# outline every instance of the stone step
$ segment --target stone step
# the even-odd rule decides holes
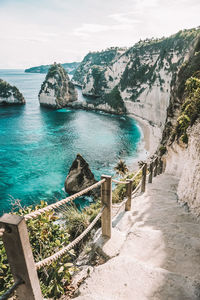
[[[90,278],[88,278],[85,284],[81,286],[80,291],[81,296],[78,297],[79,300],[144,300],[150,299],[155,300],[172,300],[176,299],[183,300],[197,300],[200,296],[199,281],[178,274],[167,271],[161,268],[156,268],[140,262],[128,256],[121,256],[112,259],[105,264],[100,266],[95,269]]]

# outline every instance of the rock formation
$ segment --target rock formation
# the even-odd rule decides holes
[[[23,96],[15,86],[12,86],[8,83],[7,82],[0,79],[0,105],[20,105],[25,104],[25,100]]]
[[[90,186],[95,183],[96,183],[96,181],[93,174],[90,169],[88,164],[79,153],[72,164],[72,165],[69,171],[69,173],[65,181],[65,189],[67,193],[72,194],[76,193]]]
[[[70,102],[77,100],[77,93],[72,82],[70,81],[68,76],[64,68],[59,64],[54,63],[50,68],[42,85],[39,94],[39,99],[40,105],[45,106],[46,106],[58,109],[66,106],[67,103]]]
[[[77,69],[74,75],[74,80],[82,86],[83,94],[98,97],[98,102],[106,102],[111,98],[106,96],[113,93],[113,89],[117,88],[124,103],[127,113],[138,116],[150,122],[151,125],[159,129],[159,139],[161,137],[166,118],[166,112],[169,105],[171,87],[175,81],[176,75],[180,67],[187,59],[191,50],[194,46],[197,37],[200,32],[200,28],[196,29],[184,30],[167,38],[155,39],[148,39],[139,42],[129,49],[123,49],[119,55],[117,54],[104,64],[107,51],[98,52],[88,54]],[[114,102],[115,111],[119,110],[117,106],[118,102],[111,101],[111,106]],[[119,53],[118,49],[115,53]],[[101,59],[103,62],[100,64]]]
[[[180,179],[178,185],[178,192],[179,200],[187,205],[195,214],[200,215],[200,145],[200,37],[188,60],[181,68],[178,74],[176,82],[174,86],[170,101],[170,105],[167,114],[167,118],[162,140],[162,148],[165,148],[165,152],[163,158],[166,162],[166,172],[176,176]]]

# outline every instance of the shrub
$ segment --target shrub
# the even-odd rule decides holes
[[[36,219],[32,219],[27,221],[27,225],[29,234],[30,243],[32,247],[33,254],[35,262],[37,262],[53,254],[65,246],[69,243],[69,236],[63,226],[57,222],[58,219],[52,211],[43,214]],[[69,282],[71,277],[71,273],[74,269],[72,264],[70,262],[71,257],[67,254],[60,259],[50,265],[40,269],[38,272],[38,276],[40,281],[41,289],[44,297],[52,297],[56,300],[62,294],[64,293],[64,289],[65,285]],[[10,285],[12,285],[12,277],[8,263],[7,258],[3,244],[1,241],[0,246],[0,284],[3,293],[7,290]],[[30,205],[30,207],[20,209],[17,214],[24,215],[31,212],[33,209]],[[40,205],[36,206],[34,210],[45,207],[48,204],[42,201]]]

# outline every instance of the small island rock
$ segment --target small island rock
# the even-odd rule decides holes
[[[45,80],[42,85],[39,94],[39,99],[40,105],[55,108],[57,109],[65,107],[68,103],[77,100],[77,93],[73,84],[70,80],[68,75],[63,67],[59,64],[54,63],[49,69],[47,74]]]
[[[80,154],[79,155],[78,153],[76,158],[73,162],[68,175],[65,181],[65,189],[67,193],[72,194],[76,193],[92,185],[97,182],[95,179],[93,174],[90,169],[88,164]]]
[[[11,85],[5,81],[1,79],[0,80],[0,105],[16,105],[21,104],[19,105],[25,104],[25,100],[23,96],[19,91],[17,87]]]

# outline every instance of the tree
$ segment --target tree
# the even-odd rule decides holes
[[[120,160],[117,164],[115,168],[114,169],[118,175],[119,174],[120,176],[124,176],[128,171],[128,169],[125,162],[126,161]]]

